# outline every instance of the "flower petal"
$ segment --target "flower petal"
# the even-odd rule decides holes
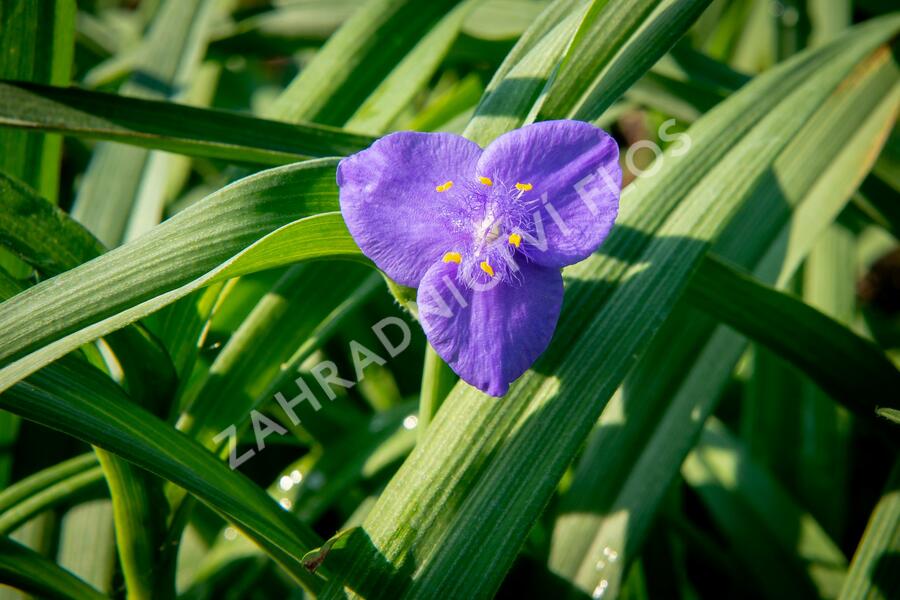
[[[493,396],[501,396],[507,392],[509,384],[525,372],[545,350],[553,335],[560,311],[563,297],[562,276],[558,270],[531,264],[521,266],[517,283],[498,282],[490,289],[468,288],[457,283],[458,264],[438,262],[430,268],[420,284],[417,297],[420,321],[432,347],[467,383]]]
[[[539,223],[530,236],[524,236],[528,246],[528,255],[536,263],[557,268],[578,262],[593,253],[607,236],[616,218],[621,187],[621,169],[618,163],[618,148],[614,139],[602,130],[587,123],[570,120],[559,120],[535,123],[502,135],[487,147],[478,162],[476,175],[496,178],[521,191],[521,201],[530,203],[528,224]]]
[[[362,250],[377,266],[395,281],[406,286],[417,286],[430,265],[453,248],[449,230],[444,224],[446,203],[455,201],[455,195],[437,191],[436,187],[451,181],[460,185],[472,177],[481,149],[478,145],[457,135],[442,133],[397,132],[380,139],[367,149],[342,160],[337,169],[341,211],[351,234]]]

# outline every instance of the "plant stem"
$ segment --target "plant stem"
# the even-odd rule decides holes
[[[418,421],[418,434],[420,440],[450,389],[456,381],[457,377],[450,368],[437,354],[429,343],[426,347],[423,372]]]

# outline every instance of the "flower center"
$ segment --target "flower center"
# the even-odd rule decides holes
[[[516,280],[518,276],[517,256],[524,254],[523,235],[533,230],[533,221],[530,217],[536,201],[532,192],[532,184],[519,182],[514,185],[507,185],[501,181],[482,176],[477,178],[477,182],[457,182],[457,188],[449,181],[437,186],[438,193],[453,190],[449,195],[456,201],[449,203],[446,215],[451,226],[458,234],[458,244],[444,255],[443,262],[459,263],[458,276],[461,283],[470,287],[487,284],[496,281],[504,282]]]

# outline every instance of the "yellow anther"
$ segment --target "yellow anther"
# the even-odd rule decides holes
[[[492,186],[492,181],[491,179],[487,177],[481,176],[480,178],[479,176],[479,181],[483,184],[488,186]]]
[[[445,263],[455,263],[459,264],[461,261],[461,254],[457,252],[447,252],[443,257],[442,261]]]
[[[515,188],[521,191],[528,191],[532,189],[532,184],[528,183],[516,183]]]
[[[494,272],[493,268],[489,265],[487,261],[482,261],[480,264],[480,268],[491,277],[495,276],[494,275]]]
[[[520,234],[516,233],[509,234],[508,242],[518,248],[520,247],[522,238]]]
[[[448,190],[453,186],[453,182],[448,180],[443,184],[436,186],[436,191],[441,192]]]

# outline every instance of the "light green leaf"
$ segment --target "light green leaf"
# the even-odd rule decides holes
[[[167,183],[182,180],[190,164],[159,153],[152,153],[140,148],[119,146],[104,141],[95,148],[90,164],[81,183],[71,214],[108,247],[115,247],[125,239],[133,209],[139,211],[140,227],[145,227],[145,213],[155,213],[156,222],[162,217],[162,206],[168,193]],[[141,45],[135,50],[132,66],[135,72],[120,90],[122,94],[141,97],[173,98],[186,93],[192,85],[205,87],[208,96],[207,80],[198,76],[200,63],[205,52],[211,22],[216,16],[219,8],[226,8],[227,0],[165,0]]]
[[[101,469],[93,452],[64,461],[19,481],[0,492],[0,535],[7,535],[32,518],[49,509],[62,504],[72,504],[79,500],[103,496],[107,492]]]
[[[381,133],[408,104],[419,90],[426,84],[439,66],[459,32],[465,18],[480,0],[466,0],[454,8],[433,27],[405,56],[401,61],[359,107],[353,115],[346,123],[346,127],[351,130],[375,134]]]
[[[367,0],[328,41],[279,98],[272,109],[272,116],[286,121],[307,120],[329,125],[341,125],[356,112],[360,104],[432,28],[459,0],[436,0],[424,3],[413,0]]]
[[[585,16],[539,106],[538,120],[572,117],[582,120],[595,120],[636,80],[667,52],[695,20],[708,4],[709,0],[668,0],[662,3],[646,0],[629,0],[620,2],[595,2]]]
[[[242,274],[321,256],[359,256],[338,214],[320,214],[309,219],[303,218],[337,208],[333,160],[324,159],[273,169],[238,181],[173,217],[143,237],[76,268],[51,278],[0,304],[0,335],[6,342],[1,355],[7,366],[0,371],[1,390],[82,344],[120,328],[201,287]]]
[[[115,552],[113,516],[110,501],[104,498],[81,503],[69,509],[61,518],[59,537],[59,548],[56,555],[56,561],[59,566],[75,575],[93,587],[106,593],[111,593],[115,564]]]
[[[460,383],[443,404],[423,441],[397,473],[364,523],[365,543],[356,546],[353,567],[329,586],[325,597],[334,597],[345,583],[361,594],[444,593],[490,594],[496,588],[530,528],[607,401],[672,308],[701,258],[743,206],[774,191],[764,184],[773,163],[830,97],[868,73],[879,84],[890,56],[883,51],[872,53],[896,32],[897,18],[864,25],[818,53],[803,55],[756,79],[691,127],[692,147],[679,157],[670,151],[655,176],[637,181],[634,195],[625,194],[618,224],[598,255],[567,271],[569,286],[555,340],[536,367],[516,382],[503,403],[491,400]]]
[[[196,397],[183,413],[178,427],[213,449],[213,438],[225,427],[246,418],[250,411],[273,399],[270,389],[284,383],[291,383],[298,375],[298,366],[324,343],[345,314],[356,307],[380,286],[381,278],[362,265],[347,264],[343,265],[328,261],[315,264],[299,265],[287,271],[275,286],[254,308],[216,357]]]
[[[592,590],[605,578],[613,588],[639,550],[665,492],[711,411],[745,346],[744,339],[725,326],[715,329],[699,315],[683,311],[680,317],[671,318],[634,374],[603,414],[614,422],[626,413],[630,427],[598,429],[596,452],[587,453],[582,477],[576,477],[571,489],[579,492],[572,500],[575,507],[596,497],[602,514],[572,513],[561,519],[554,536],[553,569],[560,573],[579,574],[581,589]],[[856,85],[839,88],[775,161],[776,179],[768,180],[768,192],[749,205],[742,218],[732,220],[731,234],[721,236],[713,248],[724,257],[753,269],[754,275],[766,282],[787,282],[823,231],[834,220],[869,168],[895,118],[897,107],[896,67],[881,50],[857,69],[861,79],[851,79]],[[622,560],[599,571],[594,568],[598,553],[607,546],[617,548]],[[597,478],[588,474],[608,472],[609,459],[634,466],[615,466],[624,477]],[[774,98],[765,94],[756,98],[761,109]],[[787,206],[794,209],[793,215],[786,214]]]
[[[47,276],[55,275],[98,256],[105,250],[102,244],[81,226],[72,220],[62,211],[37,195],[36,191],[29,188],[19,181],[0,173],[0,243]]]

